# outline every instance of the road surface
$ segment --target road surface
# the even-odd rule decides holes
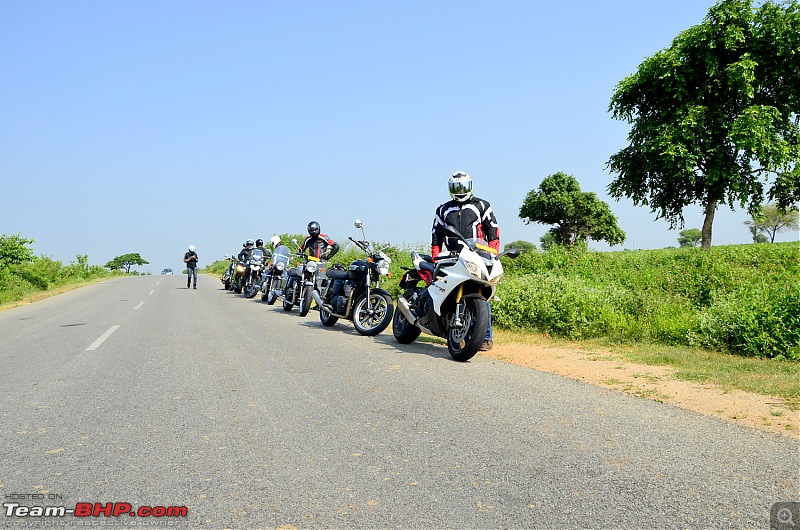
[[[182,275],[117,278],[0,313],[0,493],[4,498],[0,526],[154,526],[226,528],[768,528],[774,503],[799,500],[800,444],[787,438],[749,430],[676,408],[480,356],[467,363],[453,362],[442,345],[420,342],[400,346],[388,332],[374,338],[359,336],[348,321],[325,329],[314,310],[306,317],[225,291],[215,277],[201,275],[198,290],[187,290]]]

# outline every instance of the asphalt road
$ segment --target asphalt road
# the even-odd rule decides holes
[[[201,275],[198,290],[186,290],[184,275],[119,278],[0,313],[0,493],[4,498],[0,526],[191,526],[218,528],[769,528],[773,503],[799,500],[800,444],[788,438],[752,431],[666,405],[478,356],[466,364],[452,362],[443,346],[427,343],[397,344],[388,332],[374,338],[359,336],[348,321],[325,329],[313,311],[306,317],[225,291],[216,278]],[[32,506],[73,508],[89,506],[186,507],[186,517],[19,517]]]

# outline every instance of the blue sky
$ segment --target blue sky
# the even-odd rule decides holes
[[[96,265],[128,252],[138,252],[152,264],[139,270],[180,269],[186,246],[196,244],[203,265],[239,250],[244,239],[303,232],[310,219],[320,221],[323,231],[339,241],[359,234],[351,223],[362,218],[368,238],[400,244],[428,243],[434,208],[448,198],[447,177],[459,169],[472,174],[477,195],[491,201],[500,222],[503,244],[520,239],[537,243],[549,226],[525,223],[517,216],[524,196],[557,170],[576,176],[582,187],[607,201],[629,239],[617,249],[676,247],[678,234],[647,209],[609,198],[605,190],[612,178],[605,166],[609,157],[625,145],[629,125],[613,120],[607,109],[615,84],[634,71],[645,58],[666,47],[679,32],[701,22],[713,0],[506,1],[193,1],[5,0],[0,3],[0,174],[3,195],[0,232],[34,238],[34,251],[67,262],[84,253]],[[722,207],[716,215],[713,244],[750,243],[745,213]],[[699,206],[685,210],[686,228],[700,228],[703,216]],[[781,241],[797,240],[797,234],[783,233]]]

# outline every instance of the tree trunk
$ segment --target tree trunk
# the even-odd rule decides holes
[[[706,250],[711,247],[712,235],[712,226],[718,202],[716,199],[710,199],[705,210],[705,216],[702,228],[701,248]]]

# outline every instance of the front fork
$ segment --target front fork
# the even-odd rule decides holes
[[[463,283],[459,285],[455,294],[455,303],[456,303],[452,322],[451,327],[458,329],[464,327],[463,316],[466,310],[466,304],[462,301],[463,291]]]

